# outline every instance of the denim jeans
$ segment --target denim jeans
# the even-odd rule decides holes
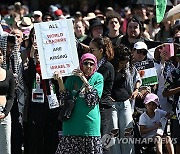
[[[127,100],[123,102],[114,102],[113,106],[112,107],[112,115],[113,129],[119,129],[119,137],[115,138],[114,145],[110,148],[109,153],[114,154],[134,154],[134,145],[131,143],[127,143],[126,141],[126,144],[124,143],[123,142],[124,139],[131,138],[133,137],[133,134],[131,134],[133,131],[133,121],[132,114],[131,105],[129,100]],[[123,140],[120,140],[121,139]]]
[[[10,139],[11,141],[10,137],[11,139],[11,117],[9,113],[8,116],[7,116],[2,120],[0,122],[0,154],[11,154],[11,144]],[[3,107],[0,107],[0,113],[3,109]]]

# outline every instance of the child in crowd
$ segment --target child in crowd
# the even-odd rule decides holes
[[[156,150],[157,154],[162,154],[162,141],[165,141],[166,146],[169,154],[174,154],[174,149],[173,145],[169,136],[164,136],[166,135],[160,136],[162,135],[157,134],[157,129],[162,127],[161,120],[164,117],[169,117],[169,113],[168,113],[165,111],[158,109],[159,104],[159,100],[158,96],[152,93],[148,94],[147,94],[144,100],[144,103],[146,107],[146,112],[145,112],[141,115],[139,120],[140,130],[141,134],[143,138],[153,138],[156,146]]]

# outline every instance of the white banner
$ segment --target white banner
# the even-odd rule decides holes
[[[38,51],[40,59],[40,64],[41,68],[42,76],[43,79],[47,79],[52,78],[55,71],[56,70],[60,71],[61,72],[63,76],[68,76],[72,75],[72,71],[77,68],[79,67],[79,63],[76,45],[74,33],[73,24],[71,19],[61,19],[63,20],[58,20],[54,21],[37,23],[34,24],[36,37],[37,41]]]

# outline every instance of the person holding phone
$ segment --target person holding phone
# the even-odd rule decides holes
[[[161,108],[162,109],[170,113],[172,112],[172,110],[171,97],[163,97],[163,95],[162,94],[165,86],[165,82],[168,77],[171,76],[171,73],[175,68],[170,59],[171,54],[169,53],[172,52],[174,53],[174,49],[171,51],[170,44],[166,43],[165,43],[155,49],[154,57],[156,62],[155,63],[158,79],[158,83],[157,94],[159,98],[160,101],[159,101]],[[171,44],[172,47],[174,48],[174,44]]]

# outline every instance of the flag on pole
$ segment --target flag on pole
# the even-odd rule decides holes
[[[163,20],[164,16],[166,10],[167,0],[156,0],[156,17],[157,23],[159,23]]]

